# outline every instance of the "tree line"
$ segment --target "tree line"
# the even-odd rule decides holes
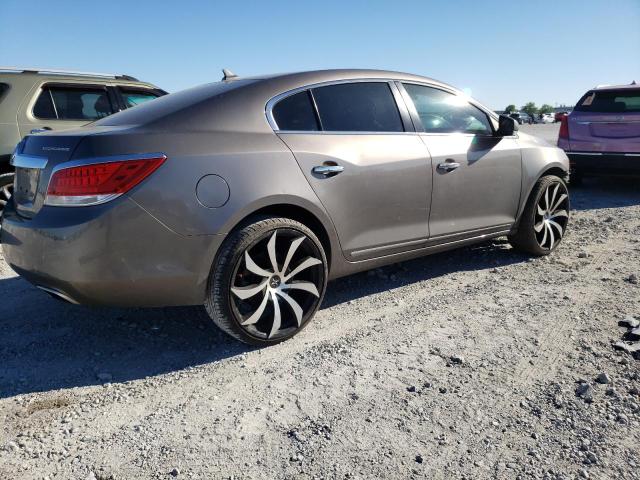
[[[553,113],[555,108],[548,104],[544,104],[538,108],[534,102],[529,102],[521,107],[520,111],[524,112],[531,116],[538,114]],[[505,112],[506,114],[513,112],[518,111],[515,105],[511,104],[506,107]]]

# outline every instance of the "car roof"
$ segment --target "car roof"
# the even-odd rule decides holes
[[[411,82],[427,83],[444,87],[459,92],[455,87],[429,77],[388,70],[366,69],[325,69],[327,70],[304,71],[283,73],[248,77],[236,77],[238,80],[243,79],[269,82],[272,83],[280,82],[283,84],[295,84],[300,86],[311,85],[320,83],[345,80],[374,79],[387,79]],[[235,78],[228,81],[236,81]]]
[[[629,84],[619,85],[599,85],[593,88],[593,90],[602,91],[611,90],[632,89],[640,89],[640,84],[637,84],[634,80],[633,82]]]
[[[231,76],[224,80],[198,86],[170,94],[152,102],[148,102],[133,109],[128,109],[95,122],[96,126],[144,126],[155,128],[176,128],[176,125],[195,126],[200,129],[232,131],[272,131],[267,119],[266,112],[271,101],[289,93],[327,83],[367,80],[415,82],[445,89],[455,94],[466,95],[452,86],[428,77],[386,70],[354,69],[335,69],[329,70],[309,71],[256,76],[251,77]],[[492,111],[473,99],[475,104],[481,107],[487,112]]]

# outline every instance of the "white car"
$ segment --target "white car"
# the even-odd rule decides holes
[[[541,115],[539,122],[542,123],[546,124],[547,123],[554,123],[555,119],[553,114],[549,113],[546,113]]]

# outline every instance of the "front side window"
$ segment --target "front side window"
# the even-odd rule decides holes
[[[131,89],[119,88],[126,108],[130,108],[141,104],[154,99],[158,98],[158,95],[152,92],[138,89]]]
[[[277,103],[272,111],[273,118],[278,126],[279,130],[298,131],[317,131],[319,128],[309,91],[304,91],[287,97]]]
[[[640,112],[640,90],[624,90],[591,91],[587,93],[578,103],[574,110],[583,112],[604,113],[623,113]]]
[[[403,124],[395,100],[388,84],[381,82],[353,82],[319,87],[312,90],[317,106],[323,131],[358,132],[404,132]]]
[[[486,135],[492,135],[493,131],[487,115],[478,108],[472,105],[462,97],[435,88],[414,84],[403,84],[406,90],[414,104],[425,133],[462,133]]]
[[[43,119],[76,120],[83,120],[90,121],[102,118],[114,113],[108,97],[106,89],[94,88],[85,88],[48,86],[42,89],[32,112],[36,118]]]

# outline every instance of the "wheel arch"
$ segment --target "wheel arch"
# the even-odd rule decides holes
[[[544,176],[555,175],[567,182],[569,177],[569,172],[565,164],[558,162],[552,162],[554,163],[547,164],[538,174],[534,176],[534,181],[529,182],[527,190],[523,192],[522,199],[518,210],[518,214],[512,230],[512,234],[517,231],[521,218],[529,198],[535,186]]]
[[[251,222],[252,218],[258,216],[274,216],[288,218],[299,222],[303,224],[313,231],[320,241],[326,255],[328,264],[329,271],[331,270],[332,262],[336,254],[337,248],[335,236],[329,229],[330,227],[325,224],[319,217],[308,209],[302,206],[290,203],[276,203],[260,207],[248,213],[238,221],[234,225],[231,230],[235,230]]]

